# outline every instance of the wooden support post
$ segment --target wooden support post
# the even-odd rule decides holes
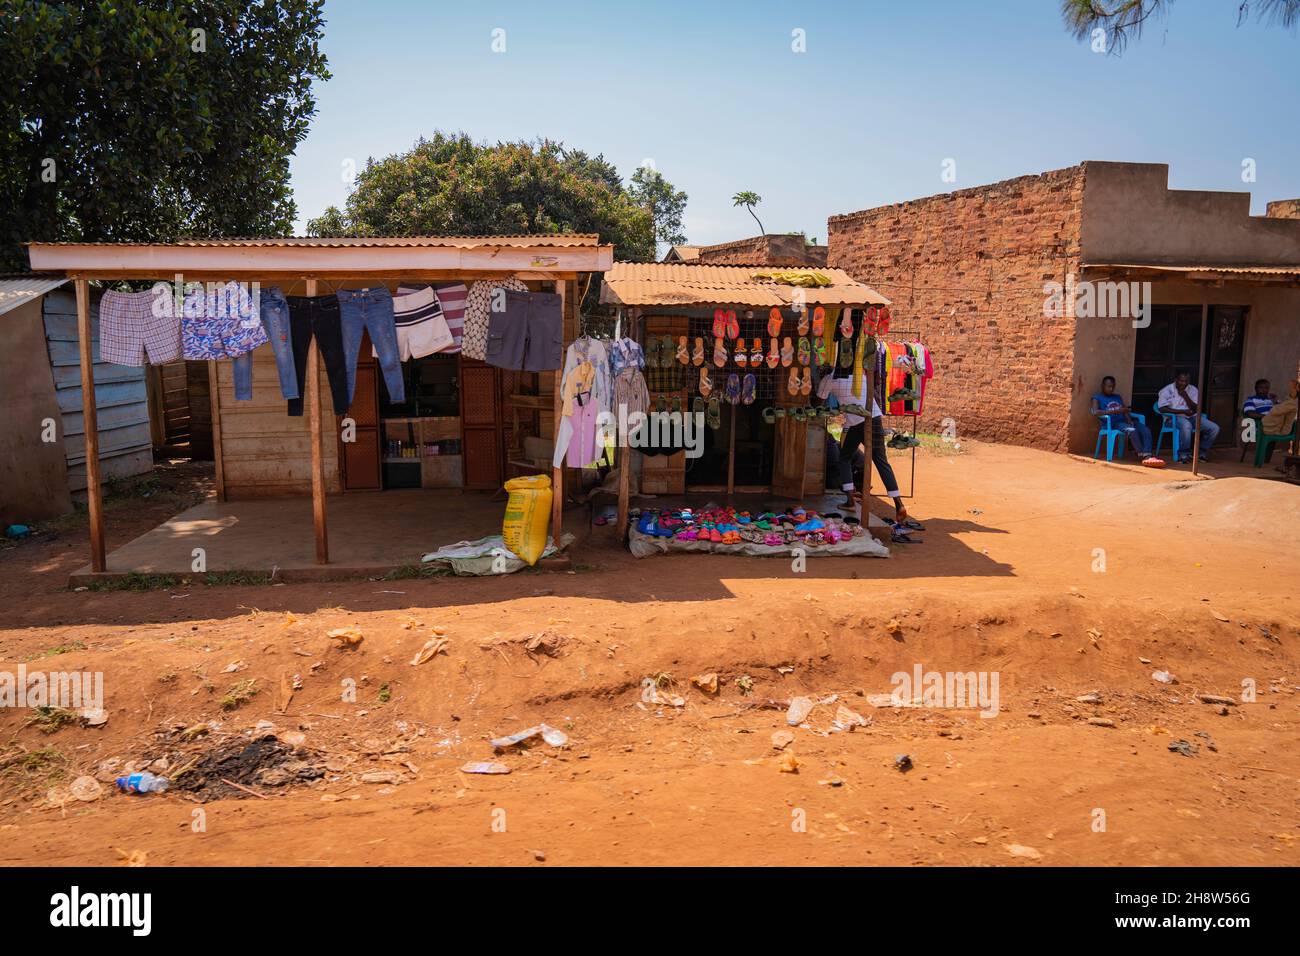
[[[737,405],[728,403],[730,408],[729,417],[729,436],[727,482],[727,494],[729,498],[734,496],[735,490],[735,445]]]
[[[221,413],[219,389],[219,377],[216,360],[209,360],[208,365],[208,378],[210,394],[210,418],[217,500],[224,503],[227,499],[224,478],[224,470],[221,428]]]
[[[1194,417],[1194,443],[1192,455],[1192,475],[1198,475],[1200,457],[1202,412],[1205,401],[1205,358],[1207,343],[1206,339],[1208,322],[1208,296],[1203,288],[1202,293],[1203,299],[1200,329],[1197,388],[1198,392]]]
[[[309,349],[306,366],[307,383],[304,394],[308,412],[308,420],[310,435],[312,500],[317,564],[324,565],[329,563],[324,470],[320,378],[320,361],[317,337],[313,336]],[[317,295],[317,280],[308,277],[305,281],[305,294],[311,298]]]
[[[564,474],[563,465],[552,468],[552,488],[553,494],[551,524],[551,537],[555,547],[559,549],[562,529],[564,501]],[[562,418],[562,396],[563,362],[562,358],[562,367],[555,371],[553,393],[553,423],[552,428],[553,440],[557,438]],[[567,280],[555,280],[555,292],[560,296],[562,323],[562,340],[566,346],[572,341],[572,336],[565,334],[569,331],[568,315]]]
[[[864,398],[863,402],[866,418],[863,440],[864,457],[861,520],[864,527],[869,528],[869,501],[873,481],[872,470],[874,413],[873,404],[876,354],[873,350],[869,356],[864,350],[863,360],[864,374]],[[874,341],[874,337],[867,339],[867,347],[871,346]],[[850,472],[852,467],[852,461],[850,457]]]
[[[97,420],[97,403],[95,391],[88,279],[76,278],[75,285],[78,325],[78,334],[87,494],[92,572],[106,571],[106,555],[99,453],[99,438]]]

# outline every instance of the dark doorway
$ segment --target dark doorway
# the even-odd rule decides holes
[[[1195,386],[1203,346],[1200,335],[1201,309],[1200,305],[1153,306],[1151,326],[1137,330],[1135,352],[1132,407],[1145,416],[1154,433],[1160,428],[1154,407],[1160,389],[1171,382],[1179,369],[1189,370]],[[1247,312],[1246,307],[1215,305],[1209,307],[1207,340],[1204,344],[1206,372],[1202,408],[1222,430],[1221,443],[1235,441],[1238,425],[1242,348]]]

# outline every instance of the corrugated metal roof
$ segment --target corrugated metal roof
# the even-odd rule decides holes
[[[702,305],[789,306],[800,293],[809,304],[838,305],[889,304],[889,300],[840,269],[760,266],[732,266],[677,263],[616,263],[603,276],[601,303],[630,306],[677,305]],[[805,288],[755,277],[761,272],[821,274],[832,282],[827,286]]]
[[[66,277],[54,277],[43,275],[33,275],[19,278],[0,278],[0,316],[5,313],[47,293],[69,281]]]
[[[32,242],[28,246],[92,246],[129,247],[172,246],[179,247],[359,247],[363,248],[386,247],[478,248],[499,246],[513,248],[544,247],[593,247],[599,244],[598,234],[573,234],[534,235],[516,234],[484,236],[348,237],[302,237],[296,236],[261,238],[182,239],[165,242]]]
[[[1214,264],[1176,265],[1145,263],[1084,263],[1082,268],[1139,269],[1180,273],[1215,272],[1231,274],[1290,275],[1300,275],[1300,262],[1292,266],[1262,265],[1226,265]]]

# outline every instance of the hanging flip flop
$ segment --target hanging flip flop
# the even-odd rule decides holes
[[[798,344],[798,357],[800,365],[805,366],[809,365],[811,358],[811,352],[808,338],[800,338]]]
[[[733,340],[737,339],[740,335],[740,327],[735,310],[726,310],[726,329],[728,337]]]
[[[817,337],[821,338],[824,334],[825,311],[823,307],[819,305],[814,308],[812,322],[812,334]]]
[[[692,357],[693,364],[696,366],[702,366],[705,360],[704,341],[702,337],[696,337],[694,351]]]
[[[888,307],[880,307],[878,314],[878,321],[876,331],[877,334],[883,334],[889,332],[890,321],[891,315]]]
[[[810,395],[812,390],[812,385],[811,368],[805,367],[802,373],[802,382],[800,388],[800,394],[804,396]]]
[[[643,351],[645,356],[646,366],[650,368],[655,368],[659,367],[659,361],[658,352],[660,344],[657,336],[650,335],[646,337]]]
[[[779,336],[783,320],[780,309],[774,306],[770,311],[767,326],[767,332],[770,337],[775,337]]]
[[[741,402],[745,405],[749,405],[753,403],[756,397],[756,377],[751,373],[747,373],[743,380],[741,387]]]
[[[758,337],[753,338],[753,344],[749,359],[751,367],[756,369],[760,367],[764,358],[761,339]]]
[[[852,310],[846,308],[843,312],[839,327],[840,333],[842,338],[847,339],[852,338],[854,331],[854,327],[852,317]]]
[[[693,401],[692,406],[692,410],[693,414],[703,416],[706,412],[707,404],[704,398],[700,396],[696,396]],[[683,518],[690,520],[684,513]]]
[[[800,381],[799,380],[799,369],[791,367],[787,383],[787,390],[790,395],[795,396],[799,394]]]
[[[824,338],[818,337],[813,339],[815,361],[819,367],[827,364],[827,356]]]
[[[701,367],[699,371],[699,391],[701,395],[707,398],[713,390],[712,382],[709,376],[707,368]]]
[[[715,339],[715,345],[713,353],[713,364],[719,368],[724,367],[727,361],[727,354],[723,338],[720,337]]]
[[[735,347],[734,358],[736,365],[743,368],[748,366],[749,357],[742,339]]]
[[[668,408],[668,401],[666,395],[660,394],[656,396],[654,407],[654,411],[661,413],[667,412]]]
[[[735,405],[739,403],[741,394],[740,381],[738,374],[733,372],[729,374],[726,380],[724,393],[725,397],[730,404]]]
[[[854,363],[854,352],[851,339],[842,339],[837,343],[838,351],[838,364],[841,369],[851,369]]]
[[[726,333],[726,313],[724,309],[720,308],[716,308],[713,315],[712,332],[712,337],[719,339],[724,337]]]
[[[683,365],[689,364],[690,358],[688,348],[688,338],[684,335],[680,337],[676,352],[676,357],[678,362]]]
[[[767,366],[772,369],[776,368],[780,361],[780,356],[777,339],[773,337],[770,342],[770,348],[767,354],[766,361]]]
[[[775,424],[776,421],[775,408],[771,406],[763,408],[762,415],[763,421],[768,424]]]
[[[709,400],[706,416],[707,423],[711,429],[716,430],[720,429],[721,425],[721,405],[719,399],[715,396]]]
[[[785,367],[791,367],[793,360],[793,347],[791,337],[784,338],[781,354],[781,364]]]
[[[797,323],[797,334],[802,337],[808,335],[809,325],[809,318],[807,309],[805,308],[799,312]]]

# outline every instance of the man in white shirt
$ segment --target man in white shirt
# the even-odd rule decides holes
[[[1199,394],[1197,388],[1190,384],[1190,372],[1183,370],[1178,371],[1173,382],[1162,388],[1158,396],[1157,405],[1161,413],[1172,413],[1174,423],[1179,432],[1180,448],[1179,461],[1189,461],[1192,455],[1195,416],[1199,413],[1201,417],[1201,460],[1209,460],[1208,450],[1214,443],[1220,432],[1220,427],[1199,410]]]
[[[891,465],[888,460],[883,431],[883,417],[878,403],[872,399],[872,461],[896,509],[896,523],[919,531],[919,524],[909,517]],[[865,421],[861,416],[845,413],[845,430],[841,438],[840,469],[841,486],[846,496],[845,511],[856,509],[854,498],[855,485],[852,463],[859,448],[865,441]],[[824,401],[833,395],[840,405],[854,404],[865,408],[862,395],[852,392],[852,378],[834,378],[827,373],[819,384],[818,394]]]

